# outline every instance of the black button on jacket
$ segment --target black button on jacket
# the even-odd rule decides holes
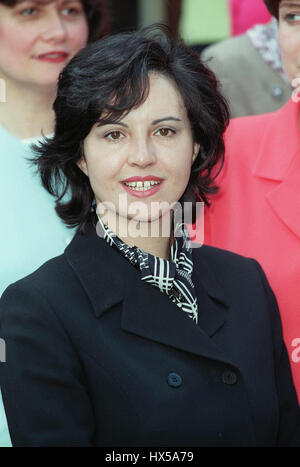
[[[90,227],[85,235],[76,235],[64,254],[48,262],[33,274],[9,287],[0,300],[1,337],[6,341],[6,362],[0,365],[3,398],[13,445],[20,446],[266,446],[300,444],[298,403],[292,382],[288,358],[282,339],[280,319],[275,300],[262,271],[256,262],[228,252],[205,246],[193,250],[194,262],[193,279],[198,297],[199,319],[198,326],[156,288],[141,281],[139,272],[116,251],[97,236],[94,228]],[[173,387],[166,381],[171,372],[176,374],[178,387]]]

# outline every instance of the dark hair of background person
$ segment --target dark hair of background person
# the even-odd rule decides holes
[[[268,9],[271,14],[278,19],[279,15],[279,5],[281,0],[264,0],[264,2]]]
[[[89,28],[89,34],[88,41],[91,42],[97,40],[106,35],[111,31],[111,11],[110,4],[109,0],[81,0],[84,10],[86,14]],[[0,0],[0,4],[1,3],[9,7],[15,6],[21,0]],[[40,1],[43,3],[43,0]],[[45,4],[47,1],[45,0]]]
[[[170,78],[175,84],[185,104],[192,131],[194,141],[200,143],[201,148],[193,166],[188,186],[180,201],[193,203],[193,222],[195,222],[195,202],[201,200],[208,204],[207,195],[217,191],[217,187],[213,185],[212,169],[223,165],[224,147],[223,134],[228,124],[229,114],[227,103],[221,94],[214,74],[201,63],[198,55],[186,47],[181,40],[172,38],[168,29],[164,25],[149,26],[137,32],[116,34],[90,44],[73,58],[60,75],[57,97],[54,104],[55,116],[55,130],[53,138],[45,138],[43,143],[32,147],[36,157],[31,160],[39,170],[43,185],[49,193],[56,197],[56,211],[60,218],[70,227],[78,227],[78,232],[83,232],[91,217],[91,207],[94,197],[88,178],[78,167],[77,162],[83,157],[83,142],[95,124],[119,120],[145,101],[149,92],[149,72],[156,72]],[[62,202],[66,192],[71,193],[68,202]]]
[[[165,15],[168,27],[169,27],[171,31],[174,36],[178,36],[179,32],[180,20],[182,13],[183,4],[182,0],[165,0]]]

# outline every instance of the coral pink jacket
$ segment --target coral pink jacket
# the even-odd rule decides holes
[[[299,122],[300,106],[291,99],[281,110],[270,114],[232,119],[226,135],[226,158],[224,167],[217,179],[220,189],[219,193],[213,198],[211,207],[206,210],[205,219],[205,243],[257,259],[264,269],[278,301],[283,327],[283,333],[290,359],[296,389],[300,401],[300,133]]]

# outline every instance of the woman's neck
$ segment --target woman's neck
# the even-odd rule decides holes
[[[136,238],[128,237],[119,238],[123,241],[130,246],[136,246],[141,250],[151,254],[152,255],[169,261],[170,255],[170,237],[156,237],[152,238],[138,237]]]
[[[39,136],[41,133],[48,134],[53,132],[54,122],[54,114],[52,107],[55,96],[56,88],[44,88],[19,86],[13,83],[7,82],[6,89],[6,101],[0,103],[0,124],[9,132],[20,139],[24,139]]]
[[[135,246],[144,251],[158,257],[169,260],[170,256],[170,246],[172,242],[172,219],[173,215],[169,213],[156,221],[150,222],[138,222],[117,216],[114,217],[114,212],[101,219],[121,240],[131,247]]]

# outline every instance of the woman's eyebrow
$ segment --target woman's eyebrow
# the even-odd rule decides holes
[[[101,119],[98,123],[97,125],[98,127],[108,125],[118,125],[122,126],[126,128],[128,128],[128,125],[120,121],[113,120],[109,120]]]
[[[16,6],[22,5],[24,3],[33,3],[33,4],[41,6],[50,4],[54,2],[54,0],[19,0],[16,4]],[[70,3],[80,3],[80,0],[62,0],[61,3],[63,5]]]
[[[16,6],[22,5],[24,3],[32,3],[36,5],[47,5],[53,2],[53,0],[21,0],[16,3]]]
[[[289,8],[299,8],[300,6],[300,2],[296,3],[297,2],[292,2],[283,0],[280,5],[280,8],[284,8],[282,7]]]
[[[126,128],[129,126],[121,121],[120,121],[101,119],[98,124],[97,126],[102,126],[109,125],[113,124],[122,126]],[[175,121],[182,122],[182,120],[176,117],[169,116],[158,119],[155,120],[150,124],[155,125],[164,121]]]
[[[81,3],[83,7],[83,2],[80,1],[82,0],[62,0],[61,4],[62,2],[62,6],[63,5],[70,3]]]
[[[181,122],[182,120],[178,118],[170,116],[166,116],[168,117],[164,117],[160,119],[154,120],[152,123],[152,125],[155,125],[164,121],[170,120],[173,121],[177,121]]]

